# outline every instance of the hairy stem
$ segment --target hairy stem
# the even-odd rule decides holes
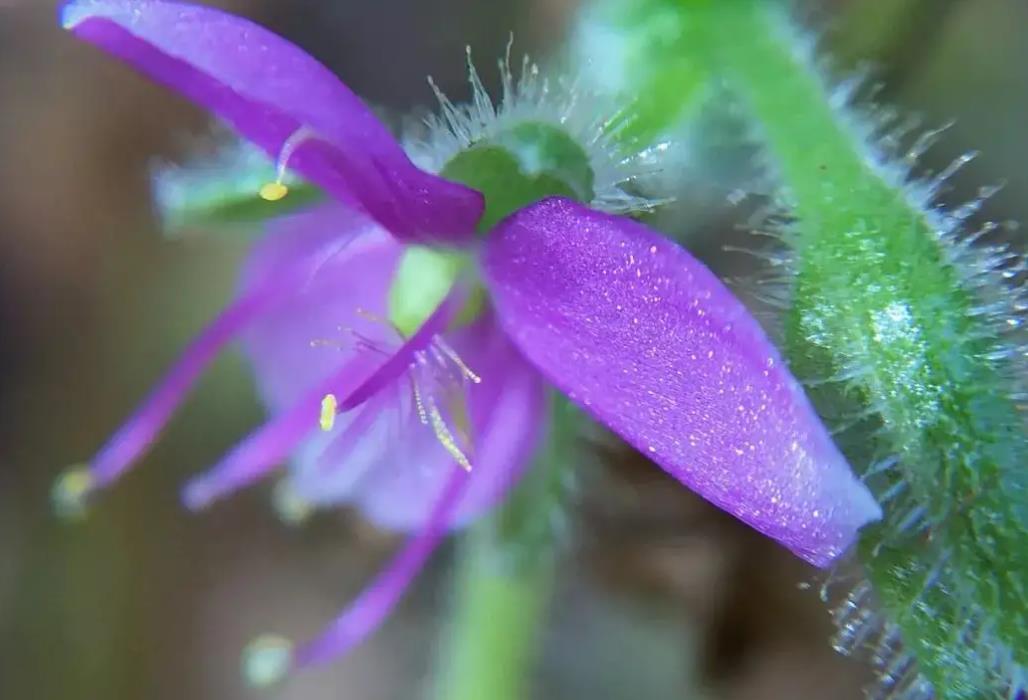
[[[1022,679],[1028,650],[1024,572],[1028,569],[1023,417],[1012,393],[1006,365],[1019,351],[1004,344],[976,288],[993,280],[959,263],[953,231],[961,222],[932,211],[910,185],[904,185],[897,165],[880,161],[837,105],[800,49],[802,42],[773,5],[749,0],[696,5],[696,18],[704,25],[712,56],[747,106],[781,176],[785,199],[799,219],[786,236],[796,253],[794,304],[786,323],[786,350],[797,372],[810,378],[835,377],[841,390],[820,398],[829,412],[844,394],[868,412],[877,429],[871,434],[873,450],[860,453],[860,459],[898,460],[870,482],[889,514],[884,524],[867,532],[862,542],[863,560],[880,600],[939,697],[960,699],[1007,692]],[[917,686],[903,669],[890,667],[882,681]],[[987,290],[1001,298],[1008,289]]]

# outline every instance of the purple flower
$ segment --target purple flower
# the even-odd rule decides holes
[[[485,207],[481,193],[419,169],[367,108],[322,65],[293,45],[248,21],[210,8],[143,0],[80,0],[65,7],[63,26],[210,110],[279,161],[331,195],[336,202],[275,222],[246,264],[237,298],[196,340],[140,409],[95,457],[86,476],[78,472],[64,487],[81,495],[113,482],[148,447],[199,372],[227,341],[241,340],[272,418],[184,491],[186,504],[198,508],[266,474],[280,462],[290,459],[289,488],[309,503],[353,503],[376,523],[416,533],[394,561],[324,635],[279,661],[304,665],[334,657],[358,642],[383,619],[445,532],[489,509],[514,485],[533,455],[546,421],[545,386],[552,385],[687,486],[815,565],[825,566],[851,544],[859,527],[880,516],[879,507],[852,473],[773,346],[745,308],[705,267],[683,250],[641,224],[558,197],[545,198],[504,219],[482,237],[475,234]],[[392,285],[411,252],[455,261],[454,285],[444,287],[436,307],[407,332],[388,323]],[[280,197],[286,188],[272,182],[264,196]],[[489,301],[467,317],[484,287]]]

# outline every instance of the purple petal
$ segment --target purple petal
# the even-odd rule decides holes
[[[336,207],[330,207],[318,212],[317,217],[331,219],[332,227],[321,226],[318,239],[309,239],[290,256],[268,259],[261,270],[255,270],[249,285],[240,294],[238,299],[226,309],[198,335],[143,403],[111,438],[90,463],[93,488],[101,488],[113,482],[145,453],[203,370],[226,344],[258,319],[269,314],[298,288],[302,288],[316,266],[336,256],[358,227],[368,228],[367,222],[358,222],[353,215]],[[387,235],[379,234],[383,240],[390,241]],[[331,236],[319,235],[330,230]],[[309,216],[301,219],[307,223]]]
[[[344,396],[339,406],[344,410],[354,408],[370,399],[400,376],[410,364],[413,353],[422,348],[447,326],[460,308],[458,296],[451,293],[414,334],[392,355],[383,360],[369,353],[355,353],[344,363],[332,371],[289,408],[277,414],[263,426],[238,445],[221,461],[207,473],[191,481],[186,488],[183,499],[190,508],[202,507],[223,496],[260,478],[285,459],[304,438],[318,428],[318,420],[323,398],[329,394]],[[336,269],[322,269],[317,276],[330,278]],[[346,262],[352,266],[355,257],[351,255]],[[322,289],[312,281],[312,287],[320,293]]]
[[[864,486],[856,479],[774,347],[744,307],[699,261],[651,230],[628,219],[599,213],[566,199],[552,198],[530,206],[500,223],[486,243],[483,263],[499,319],[528,360],[573,400],[693,490],[816,565],[825,566],[852,543],[860,526],[880,517],[880,509]]]
[[[329,376],[289,409],[273,416],[268,422],[237,445],[220,461],[206,473],[191,480],[184,489],[183,501],[190,509],[199,509],[226,495],[255,481],[283,462],[304,438],[319,427],[317,422],[323,397],[327,394],[340,392],[355,382],[362,381],[373,368],[367,355],[358,355]]]
[[[243,293],[292,261],[307,261],[308,275],[240,334],[243,347],[253,367],[261,395],[271,412],[287,409],[354,354],[355,335],[384,342],[395,337],[389,328],[359,312],[386,315],[385,302],[403,247],[380,229],[336,205],[279,220],[251,252],[242,274]]]
[[[462,243],[471,240],[485,203],[478,192],[419,170],[411,163],[396,140],[359,99],[324,66],[296,46],[248,20],[212,8],[152,0],[75,0],[64,7],[61,24],[80,38],[103,49],[230,123],[237,131],[277,159],[294,133],[309,134],[288,158],[288,166],[349,205],[360,207],[396,236],[405,240]]]
[[[394,607],[440,542],[452,517],[452,512],[459,502],[471,476],[459,469],[453,469],[443,484],[442,491],[431,494],[433,501],[432,511],[422,524],[420,529],[386,568],[342,614],[317,638],[299,648],[294,657],[294,664],[301,667],[325,663],[341,656],[358,644],[377,628]]]

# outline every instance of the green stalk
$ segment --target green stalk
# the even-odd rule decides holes
[[[559,518],[570,465],[567,461],[572,438],[571,409],[562,398],[552,397],[551,435],[522,483],[498,512],[479,523],[464,542],[456,590],[456,609],[437,690],[438,700],[520,700],[531,696],[528,680],[536,658],[541,629],[551,592],[555,566],[555,524]]]
[[[808,378],[835,377],[842,389],[821,394],[826,411],[844,396],[869,413],[879,429],[869,436],[873,450],[850,449],[851,456],[899,458],[896,466],[870,481],[888,513],[883,525],[867,530],[860,546],[864,564],[889,620],[884,634],[897,630],[939,698],[1000,697],[1028,666],[1028,603],[1024,576],[1028,568],[1028,516],[1023,419],[1012,392],[1006,360],[1018,354],[997,332],[996,323],[1015,318],[989,318],[974,284],[996,282],[959,263],[953,241],[947,239],[941,222],[871,154],[869,147],[853,130],[810,64],[797,49],[800,44],[773,3],[737,0],[724,3],[694,3],[694,15],[705,27],[710,55],[749,109],[782,179],[785,198],[799,219],[786,238],[796,251],[794,304],[786,323],[786,349],[795,370]],[[890,657],[882,679],[886,686],[906,682],[915,693],[922,683]],[[868,632],[860,615],[844,621],[843,635],[859,638]],[[1011,291],[997,286],[989,291],[1000,304]]]
[[[466,539],[456,587],[457,610],[448,646],[448,657],[442,660],[443,671],[437,696],[441,700],[477,700],[484,697],[499,700],[520,700],[531,696],[526,690],[527,680],[535,661],[537,644],[551,589],[554,565],[552,551],[539,551],[535,563],[512,568],[505,561],[503,552],[509,545],[497,537],[496,522],[482,522]]]

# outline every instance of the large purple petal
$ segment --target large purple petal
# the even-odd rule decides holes
[[[483,264],[500,320],[525,356],[572,399],[691,489],[816,565],[826,565],[852,543],[860,526],[881,516],[879,508],[830,439],[800,387],[755,320],[713,274],[689,254],[646,227],[628,219],[599,213],[567,199],[552,198],[528,207],[499,224],[486,243]]]
[[[485,205],[479,192],[419,170],[411,163],[396,140],[359,99],[324,66],[296,46],[248,20],[212,8],[152,0],[75,0],[64,7],[61,24],[81,39],[93,43],[214,113],[277,159],[288,142],[298,145],[289,157],[288,166],[349,205],[362,208],[393,234],[405,240],[461,243],[470,240]],[[296,134],[308,134],[310,138],[289,140]]]

